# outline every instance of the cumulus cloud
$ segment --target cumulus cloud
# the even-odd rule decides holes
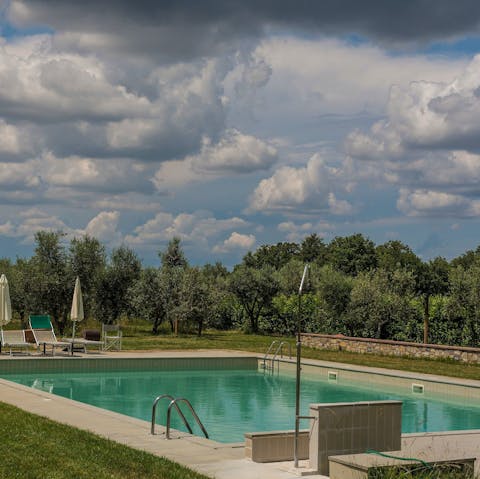
[[[103,211],[89,221],[85,229],[85,233],[105,243],[112,244],[118,244],[121,239],[121,234],[117,229],[120,215],[118,211]]]
[[[320,221],[314,223],[310,222],[301,223],[297,223],[293,221],[285,221],[287,222],[282,222],[277,225],[277,230],[285,234],[288,241],[295,242],[300,242],[307,236],[314,233],[323,236],[328,232],[329,232],[333,229],[332,225],[326,222]]]
[[[258,62],[265,63],[271,68],[272,73],[263,95],[265,103],[274,108],[275,115],[285,115],[291,124],[292,113],[304,117],[306,113],[316,116],[328,114],[343,115],[357,115],[362,112],[376,115],[384,113],[385,106],[392,84],[406,88],[414,78],[438,82],[450,82],[467,63],[464,59],[447,59],[436,57],[431,58],[412,54],[393,56],[377,45],[363,44],[352,47],[351,43],[332,38],[310,39],[284,35],[265,38],[252,53]],[[257,114],[262,117],[266,114],[259,107]],[[279,121],[278,117],[271,121]]]
[[[111,246],[117,245],[121,238],[121,234],[117,229],[119,217],[119,212],[113,211],[103,211],[98,214],[89,221],[85,228],[73,228],[67,225],[62,219],[55,215],[52,215],[41,209],[37,208],[31,208],[21,212],[14,220],[10,220],[5,223],[0,225],[0,235],[10,237],[20,238],[23,244],[30,244],[34,242],[34,237],[35,233],[42,230],[53,231],[61,231],[70,238],[82,236],[86,234],[93,236]]]
[[[353,131],[346,140],[346,151],[356,162],[357,170],[377,168],[376,176],[401,188],[397,205],[400,211],[410,216],[450,216],[469,217],[479,215],[478,204],[476,198],[480,192],[478,185],[480,178],[480,95],[480,57],[478,54],[455,79],[449,82],[414,81],[406,88],[392,87],[387,109],[387,117],[373,125],[368,133]]]
[[[239,217],[235,217],[224,219],[217,219],[207,212],[198,211],[194,213],[182,213],[175,216],[169,213],[163,212],[157,213],[154,218],[150,219],[146,223],[135,228],[134,233],[126,236],[125,241],[134,245],[158,245],[158,243],[168,241],[174,237],[178,237],[183,241],[187,243],[194,243],[200,247],[206,247],[210,239],[214,238],[218,235],[225,231],[241,228],[248,226],[247,222]]]
[[[323,159],[318,155],[314,155],[308,162],[306,166],[298,168],[287,166],[283,166],[276,170],[271,177],[261,180],[250,198],[249,209],[253,211],[286,211],[300,209],[314,211],[329,211],[335,214],[344,214],[348,212],[349,208],[348,202],[336,198],[335,194],[331,190],[331,181],[335,179],[336,171],[326,165]]]
[[[245,135],[235,129],[229,129],[217,143],[212,143],[210,138],[204,137],[201,150],[198,155],[187,156],[184,160],[167,162],[161,165],[153,180],[156,187],[161,190],[167,186],[177,186],[196,181],[206,180],[222,176],[251,173],[260,170],[266,170],[278,160],[277,149],[268,143],[250,135]]]
[[[347,140],[346,146],[349,154],[355,157],[367,159],[403,159],[416,149],[455,149],[460,145],[466,149],[476,149],[480,148],[480,76],[480,55],[477,55],[458,77],[451,82],[413,81],[407,88],[392,86],[387,106],[387,119],[375,123],[368,134],[353,132]]]
[[[255,236],[251,234],[241,234],[236,232],[232,232],[229,238],[226,239],[222,242],[214,246],[212,251],[215,253],[220,253],[224,254],[229,253],[233,251],[246,251],[252,249],[256,242]]]
[[[478,217],[480,214],[480,200],[467,198],[459,195],[451,194],[439,191],[423,190],[415,190],[401,189],[397,204],[400,211],[409,216],[428,216],[451,217]]]
[[[104,64],[92,57],[55,53],[47,37],[39,36],[37,45],[30,39],[24,44],[22,49],[15,45],[7,44],[0,46],[0,103],[2,114],[19,119],[49,121],[53,122],[82,119],[111,120],[128,115],[139,115],[150,105],[146,98],[130,93],[121,85],[111,84],[107,78]]]

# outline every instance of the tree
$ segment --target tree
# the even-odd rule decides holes
[[[328,253],[327,255],[329,263],[336,269],[352,276],[356,276],[361,272],[369,271],[375,269],[377,265],[377,260],[374,243],[360,234],[355,234],[347,237],[337,237],[332,240],[328,246]]]
[[[438,257],[428,263],[420,262],[416,272],[416,288],[417,294],[422,298],[423,304],[423,315],[424,319],[423,336],[423,342],[428,344],[429,340],[430,308],[430,298],[435,295],[447,293],[449,286],[449,274],[450,266],[444,258]]]
[[[72,276],[67,267],[67,257],[64,246],[61,244],[61,240],[65,235],[60,231],[54,232],[44,231],[40,231],[35,234],[35,253],[30,262],[30,272],[35,279],[32,285],[35,299],[34,303],[30,305],[37,312],[50,314],[60,333],[63,334],[65,329],[71,302],[71,295],[73,292],[73,283]]]
[[[168,244],[166,250],[162,252],[158,252],[161,259],[162,266],[168,268],[186,268],[188,264],[183,251],[180,244],[181,240],[177,237],[174,237]]]
[[[129,296],[133,311],[140,317],[152,323],[152,333],[157,335],[159,331],[159,327],[164,320],[166,316],[163,297],[166,293],[164,290],[165,287],[159,270],[155,268],[145,268],[129,290]]]
[[[388,271],[380,270],[361,273],[354,280],[348,314],[355,318],[362,336],[383,339],[405,340],[412,336],[411,331],[415,331],[419,318],[419,313],[413,301],[414,295],[415,279],[413,273],[403,270],[396,270],[392,276]]]
[[[109,264],[100,277],[97,284],[96,303],[96,312],[98,317],[101,321],[109,324],[119,320],[122,314],[128,314],[131,310],[131,304],[128,292],[129,288],[138,280],[141,270],[141,263],[135,252],[126,246],[122,246],[112,251]]]
[[[324,264],[326,260],[327,250],[327,246],[324,244],[323,239],[314,233],[306,237],[301,244],[299,256],[302,262],[306,263],[310,263],[317,262],[320,266]]]
[[[477,346],[480,340],[480,264],[476,261],[472,266],[465,270],[462,266],[453,267],[450,274],[450,283],[449,298],[447,308],[447,312],[449,321],[458,332],[458,342],[463,345],[470,346]]]
[[[393,240],[376,247],[377,267],[383,269],[383,270],[392,272],[398,269],[402,269],[415,272],[419,267],[421,260],[408,246],[397,240]]]
[[[182,284],[184,271],[189,266],[181,247],[180,240],[178,237],[174,237],[168,244],[164,252],[158,252],[162,262],[161,271],[161,279],[163,286],[161,290],[165,313],[167,319],[170,324],[172,331],[178,334],[178,328],[180,299],[180,295]]]
[[[89,317],[94,309],[95,305],[95,294],[101,277],[106,267],[106,258],[105,247],[95,238],[85,234],[82,238],[73,238],[70,244],[70,262],[72,273],[74,277],[78,276],[81,282],[83,302],[85,317]]]
[[[278,291],[279,286],[274,276],[274,269],[270,266],[265,266],[259,269],[252,268],[244,265],[240,265],[235,268],[230,278],[229,287],[230,291],[236,295],[244,310],[250,323],[250,330],[254,333],[258,333],[259,329],[259,318],[263,311],[270,305],[273,298]]]
[[[197,328],[197,335],[201,336],[203,327],[209,317],[213,301],[213,297],[211,291],[211,287],[207,278],[197,266],[192,268],[187,268],[184,272],[180,294],[179,309],[179,313],[183,320],[187,323],[195,324]]]
[[[330,265],[325,265],[316,274],[314,269],[312,275],[314,287],[318,292],[318,295],[322,301],[322,307],[325,312],[325,324],[326,332],[337,333],[346,333],[352,336],[356,333],[357,325],[354,318],[346,315],[350,302],[350,297],[353,286],[353,279],[344,273],[336,270]]]
[[[243,264],[249,267],[260,269],[265,266],[270,266],[277,270],[281,268],[291,260],[299,255],[299,248],[298,244],[289,242],[280,242],[275,245],[263,245],[257,249],[254,254],[250,252],[243,258]]]

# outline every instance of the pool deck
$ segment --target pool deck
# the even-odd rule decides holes
[[[0,379],[0,400],[35,414],[46,417],[55,421],[79,428],[137,449],[170,459],[208,476],[220,479],[297,479],[301,473],[308,473],[308,461],[301,461],[298,469],[293,468],[293,462],[261,464],[245,459],[244,443],[232,444],[224,444],[175,431],[172,440],[165,440],[164,435],[165,428],[157,424],[155,436],[150,434],[150,423],[75,401]],[[432,452],[439,456],[447,454],[450,458],[456,457],[477,457],[476,466],[477,474],[480,461],[480,431],[466,431],[422,434],[406,434],[402,436],[402,452],[414,457],[424,457]],[[152,357],[235,357],[256,356],[255,354],[232,351],[206,350],[202,351],[100,352],[88,352],[87,357],[125,358]],[[308,475],[313,479],[326,478],[321,475]],[[462,383],[474,383],[479,387],[480,381],[462,381]],[[9,360],[9,356],[2,354],[0,360]],[[311,365],[316,361],[308,360]],[[51,356],[43,360],[52,360]],[[317,364],[326,364],[319,360]],[[423,376],[415,373],[415,377]]]

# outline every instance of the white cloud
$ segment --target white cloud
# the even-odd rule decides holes
[[[100,241],[110,244],[118,244],[121,239],[121,234],[117,229],[120,215],[118,211],[103,211],[90,220],[85,229],[85,233],[96,238]]]
[[[278,168],[271,177],[260,181],[250,199],[249,209],[253,211],[286,211],[298,209],[316,211],[320,210],[329,211],[335,214],[346,214],[350,208],[346,201],[337,199],[331,190],[332,186],[331,182],[335,180],[336,170],[327,166],[322,158],[318,155],[314,155],[308,162],[305,167],[296,168],[288,166]]]
[[[30,208],[19,213],[14,220],[10,220],[0,226],[0,235],[10,237],[16,237],[21,238],[22,243],[29,244],[33,243],[35,233],[42,230],[53,231],[61,231],[70,238],[82,236],[88,234],[111,246],[119,243],[122,235],[117,230],[119,217],[119,213],[115,211],[105,211],[101,212],[89,221],[85,228],[73,228],[67,225],[62,219],[55,215],[51,215],[39,208]]]
[[[409,216],[429,216],[452,217],[476,217],[480,216],[480,200],[471,199],[458,195],[443,192],[426,190],[415,190],[401,189],[397,205],[400,211]]]
[[[314,223],[310,222],[302,223],[296,223],[293,221],[285,221],[287,222],[282,222],[277,225],[277,229],[281,232],[285,233],[287,241],[296,242],[301,242],[307,236],[314,233],[319,235],[321,237],[327,233],[334,229],[333,225],[323,221],[319,221]]]
[[[22,46],[6,44],[0,47],[0,104],[3,115],[9,115],[27,120],[60,121],[83,118],[96,119],[111,119],[131,115],[139,115],[149,108],[149,102],[146,98],[130,93],[121,85],[109,83],[103,64],[92,56],[83,56],[65,53],[61,54],[54,51],[48,37],[42,35],[37,38],[37,44],[30,37]]]
[[[374,124],[368,135],[357,132],[351,134],[347,142],[347,147],[351,155],[373,159],[384,157],[405,159],[416,148],[431,148],[454,149],[460,145],[467,149],[480,147],[480,97],[478,93],[480,86],[480,55],[477,55],[470,63],[453,81],[447,82],[437,79],[437,81],[413,81],[406,87],[392,86],[387,106],[387,119]]]
[[[254,55],[268,64],[272,70],[272,74],[263,96],[273,115],[279,117],[284,113],[289,122],[295,117],[315,116],[328,113],[343,114],[357,114],[365,110],[376,114],[383,113],[391,85],[407,86],[413,78],[444,82],[451,81],[465,64],[465,59],[456,60],[415,55],[388,55],[382,48],[369,44],[361,44],[353,47],[350,43],[332,39],[311,40],[282,36],[266,38],[255,50]]]
[[[204,181],[221,176],[226,176],[240,174],[246,174],[270,168],[278,159],[277,150],[272,145],[253,136],[244,134],[234,129],[228,129],[217,143],[212,143],[210,138],[204,137],[201,150],[198,155],[187,156],[184,160],[171,161],[163,163],[155,175],[153,182],[158,189],[184,185],[194,181]]]
[[[480,95],[480,55],[478,55],[451,81],[413,81],[406,87],[392,86],[387,107],[387,117],[375,123],[367,134],[357,131],[351,132],[346,141],[346,151],[356,162],[360,178],[368,178],[367,171],[377,170],[371,177],[383,178],[384,182],[400,186],[397,208],[408,216],[451,216],[468,217],[477,216],[480,174]]]
[[[229,253],[233,251],[246,251],[252,249],[256,242],[255,236],[251,234],[241,234],[236,232],[232,232],[229,238],[228,238],[221,243],[215,245],[212,251],[215,253],[220,253],[225,254]]]
[[[146,223],[135,228],[134,233],[126,236],[125,240],[134,245],[141,245],[143,244],[156,245],[160,242],[168,241],[174,237],[178,237],[183,241],[188,243],[195,242],[198,247],[206,247],[210,239],[215,237],[225,231],[232,230],[248,226],[246,221],[238,217],[234,217],[226,219],[217,219],[208,212],[197,211],[193,213],[182,213],[176,216],[165,212],[160,212],[156,214],[154,218],[150,219]]]

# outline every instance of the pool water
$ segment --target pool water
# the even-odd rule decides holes
[[[295,377],[291,375],[273,375],[268,372],[249,370],[166,371],[155,371],[102,372],[88,373],[3,374],[3,378],[25,385],[140,419],[150,421],[153,401],[158,395],[165,394],[189,399],[206,428],[211,439],[221,442],[243,442],[245,432],[294,429],[295,399]],[[395,391],[377,390],[365,384],[340,384],[302,376],[301,393],[301,415],[308,415],[309,404],[320,402],[343,402],[394,399],[403,400],[402,417],[402,432],[418,432],[471,429],[480,429],[480,408],[463,402],[453,403],[412,394],[401,394]],[[157,424],[165,425],[168,400],[157,406]],[[185,430],[176,412],[172,410],[172,428]],[[308,428],[308,421],[303,421],[301,428]],[[193,427],[195,434],[202,435],[198,428]],[[185,408],[187,418],[191,417]]]

